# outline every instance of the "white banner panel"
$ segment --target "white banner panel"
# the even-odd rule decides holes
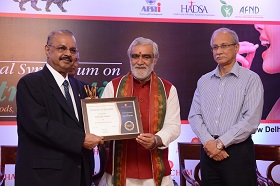
[[[10,0],[0,0],[0,14],[18,14],[16,16],[22,16],[32,14],[32,17],[37,16],[65,16],[70,18],[98,20],[134,20],[145,21],[172,22],[225,22],[229,23],[238,22],[240,23],[245,21],[251,23],[255,21],[270,22],[280,22],[280,15],[278,11],[280,4],[279,0],[252,0],[242,1],[230,0],[210,1],[198,0],[194,1],[176,0],[123,0],[109,0],[105,1],[89,0],[77,1],[79,0],[65,1],[61,7],[53,3],[48,6],[46,1],[39,1],[31,6],[31,1],[26,0],[21,3]]]

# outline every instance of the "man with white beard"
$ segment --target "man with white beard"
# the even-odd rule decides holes
[[[102,95],[102,98],[123,97],[129,97],[134,96],[138,98],[143,128],[143,132],[136,139],[119,140],[110,142],[110,149],[108,161],[106,165],[105,173],[99,184],[103,186],[120,185],[140,186],[144,185],[149,186],[173,186],[171,175],[171,171],[168,160],[168,145],[180,135],[181,127],[180,110],[178,97],[176,88],[171,83],[164,79],[158,77],[153,70],[158,61],[159,55],[157,44],[150,39],[139,37],[134,40],[129,47],[127,53],[130,61],[131,71],[125,75],[114,79],[108,83]]]

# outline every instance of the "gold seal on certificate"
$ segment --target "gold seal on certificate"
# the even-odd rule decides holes
[[[134,123],[131,121],[126,121],[124,125],[124,128],[128,131],[132,131],[134,128]]]
[[[90,99],[82,99],[81,102],[83,114],[85,129],[86,133],[89,133],[104,137],[104,140],[111,140],[132,139],[137,137],[141,133],[143,133],[142,123],[139,110],[138,99],[135,97],[126,97],[122,98],[112,98]]]

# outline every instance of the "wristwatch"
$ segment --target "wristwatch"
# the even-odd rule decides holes
[[[218,139],[214,140],[216,141],[216,145],[217,149],[222,150],[223,149],[223,145]]]

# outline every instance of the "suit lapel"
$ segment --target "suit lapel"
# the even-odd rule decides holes
[[[83,98],[83,94],[82,96],[81,93],[80,88],[82,88],[78,86],[77,81],[78,80],[73,79],[75,78],[69,77],[69,79],[73,92],[75,100],[78,113],[79,119],[79,121],[83,121],[83,118],[81,106],[81,99]],[[84,122],[79,122],[82,123]]]
[[[53,91],[53,94],[57,101],[61,106],[64,111],[74,120],[77,125],[81,127],[78,120],[77,119],[74,112],[69,106],[60,88],[57,84],[53,76],[46,66],[44,66],[43,71],[45,75],[50,87]],[[78,110],[79,112],[79,108],[77,108]],[[72,84],[71,85],[72,87]],[[76,98],[75,99],[76,101]]]

